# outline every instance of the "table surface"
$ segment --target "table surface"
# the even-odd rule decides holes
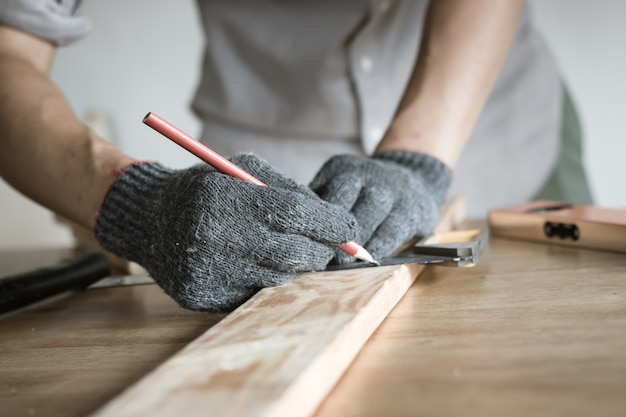
[[[477,267],[461,269],[429,266],[375,333],[318,411],[315,416],[485,416],[572,415],[617,416],[626,414],[626,255],[575,249],[494,238]],[[0,318],[0,416],[85,416],[108,401],[218,321],[224,316],[181,310],[154,285],[89,290],[57,299]],[[65,251],[0,252],[0,275],[46,264],[63,255]]]

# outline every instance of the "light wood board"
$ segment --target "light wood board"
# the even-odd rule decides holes
[[[424,267],[420,264],[305,274],[284,286],[264,289],[234,312],[96,413],[96,417],[165,416],[306,416],[311,414],[330,391],[370,336],[411,285]]]
[[[495,237],[475,268],[428,267],[377,329],[318,409],[315,417],[498,416],[623,416],[626,405],[626,259],[620,254],[510,241]],[[0,416],[84,417],[98,409],[203,333],[219,319],[213,315],[182,310],[155,285],[90,290],[0,320]],[[16,266],[33,267],[33,261],[48,263],[46,254],[28,252],[24,264],[16,254],[0,252],[0,272],[18,272]],[[218,415],[206,409],[204,415]]]
[[[29,308],[0,316],[0,417],[38,416],[53,417],[85,417],[108,402],[224,318],[224,314],[200,313],[182,309],[155,284],[89,290],[54,298]],[[72,254],[71,250],[40,250],[0,251],[0,276],[28,271],[40,267],[52,265]]]
[[[617,417],[626,415],[626,256],[614,253],[576,249],[495,238],[475,268],[427,268],[366,344],[357,358],[317,411],[315,417],[348,416],[352,417],[567,416]]]

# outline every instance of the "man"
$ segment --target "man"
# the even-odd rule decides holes
[[[198,2],[207,37],[203,76],[192,107],[204,122],[203,140],[223,154],[232,155],[244,150],[263,151],[272,164],[300,180],[314,177],[309,187],[323,200],[275,170],[270,164],[251,155],[236,156],[233,161],[271,186],[262,189],[225,176],[204,165],[176,172],[156,163],[135,161],[100,139],[77,120],[62,95],[47,78],[55,47],[86,35],[90,26],[79,1],[23,0],[4,4],[0,13],[0,93],[0,122],[4,129],[0,174],[29,197],[85,227],[93,228],[102,247],[145,266],[162,288],[182,305],[191,309],[230,310],[262,287],[282,283],[301,271],[322,269],[334,253],[337,263],[352,260],[331,247],[354,238],[376,257],[386,256],[411,236],[431,232],[449,190],[470,200],[470,214],[483,214],[490,207],[524,201],[534,196],[557,175],[563,92],[556,69],[531,26],[523,1],[474,0],[396,1],[203,1]],[[571,199],[565,186],[560,186],[556,198]],[[583,177],[571,189],[578,190]]]

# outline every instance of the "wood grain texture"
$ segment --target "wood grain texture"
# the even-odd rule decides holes
[[[0,316],[0,417],[36,416],[55,417],[83,417],[96,410],[207,330],[225,316],[187,311],[179,307],[154,284],[132,287],[97,289],[56,298],[21,311]],[[52,264],[69,255],[71,250],[45,250],[0,252],[0,275],[13,274]]]
[[[493,238],[490,247],[476,267],[467,269],[428,268],[370,339],[350,368],[316,413],[315,417],[494,416],[626,416],[626,257],[618,254],[553,246]]]
[[[303,416],[310,415],[332,388],[375,329],[411,285],[424,266],[412,265],[304,274],[297,279],[283,286],[265,289],[97,413],[96,417],[165,416]]]
[[[428,267],[382,323],[317,410],[315,417],[424,416],[624,416],[626,401],[626,257],[619,254],[544,245],[493,238],[489,248],[475,268],[463,269]],[[0,416],[85,416],[118,394],[205,331],[215,320],[213,316],[181,310],[153,285],[129,288],[118,288],[82,293],[0,321]],[[4,256],[0,253],[0,269],[22,264],[16,255]],[[207,409],[204,415],[219,415]]]

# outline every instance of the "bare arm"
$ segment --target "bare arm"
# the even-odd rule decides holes
[[[127,166],[133,160],[100,138],[77,119],[64,96],[49,80],[48,75],[55,52],[54,46],[38,38],[12,28],[0,25],[0,128],[3,133],[0,137],[0,175],[17,189],[39,203],[87,228],[93,228],[96,213],[118,169]]]
[[[429,5],[418,59],[409,83],[392,122],[376,151],[391,150],[402,150],[426,153],[439,159],[450,167],[454,167],[487,99],[505,58],[515,30],[518,17],[523,4],[523,0],[433,0]]]

